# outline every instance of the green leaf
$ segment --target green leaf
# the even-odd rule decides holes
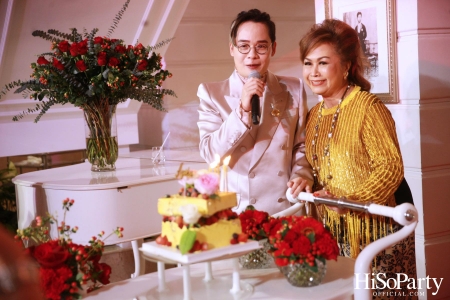
[[[183,254],[183,255],[189,252],[192,248],[195,242],[196,236],[196,231],[187,230],[182,234],[179,247],[181,254]]]
[[[46,92],[43,92],[39,94],[38,97],[39,101],[43,100],[44,96],[45,98]]]
[[[326,264],[326,259],[324,257],[320,256],[316,256],[316,259],[320,260],[323,264]]]
[[[310,269],[310,270],[314,272],[318,272],[318,267],[316,263],[315,262],[313,266],[308,265],[310,264],[305,263],[306,267]]]
[[[213,200],[216,200],[221,198],[216,194],[212,194],[208,196],[210,197],[209,198]]]
[[[81,281],[83,276],[83,274],[84,273],[81,272],[77,273],[76,277],[76,281]]]
[[[308,233],[307,237],[310,241],[312,245],[315,241],[315,233],[313,232],[309,234]]]
[[[108,80],[113,81],[114,81],[114,76],[110,71],[108,74]]]

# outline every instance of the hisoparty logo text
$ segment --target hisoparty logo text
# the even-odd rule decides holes
[[[436,296],[438,292],[444,278],[431,278],[428,276],[425,278],[409,278],[407,274],[401,273],[397,273],[395,278],[387,278],[385,273],[379,273],[375,274],[365,273],[361,274],[359,273],[355,273],[355,289],[380,289],[382,290],[387,288],[392,290],[393,289],[401,289],[401,284],[407,284],[407,288],[410,290],[414,290],[431,289],[436,290],[432,294]]]

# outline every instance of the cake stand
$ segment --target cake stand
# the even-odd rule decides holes
[[[155,241],[144,243],[140,249],[145,259],[157,262],[158,284],[159,299],[179,299],[179,295],[174,294],[177,289],[167,286],[165,280],[165,264],[180,264],[183,268],[183,300],[192,300],[192,287],[190,271],[190,265],[203,262],[206,262],[205,273],[203,280],[205,287],[204,289],[195,288],[198,290],[214,291],[218,289],[222,289],[224,285],[228,284],[228,280],[215,280],[212,273],[211,262],[217,260],[231,259],[233,266],[232,277],[232,284],[230,292],[234,299],[244,299],[250,296],[253,290],[252,286],[248,284],[241,284],[239,270],[239,265],[238,258],[243,255],[261,247],[257,241],[249,241],[246,243],[242,243],[196,253],[182,255],[179,250],[170,247],[159,245]],[[196,286],[199,282],[195,282]]]

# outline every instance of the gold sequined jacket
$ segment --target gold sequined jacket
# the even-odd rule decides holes
[[[396,134],[395,124],[390,112],[381,100],[371,93],[361,91],[357,85],[346,98],[342,101],[332,137],[328,137],[333,116],[336,112],[337,107],[322,109],[322,117],[317,131],[318,135],[315,141],[317,146],[313,147],[312,143],[316,130],[321,102],[313,107],[308,114],[306,129],[306,155],[310,164],[314,166],[313,157],[316,153],[318,170],[317,182],[326,181],[327,188],[333,195],[363,202],[369,201],[383,205],[395,206],[394,193],[404,176],[404,168]],[[350,212],[343,216],[338,215],[329,209],[322,207],[318,209],[324,214],[327,224],[336,236],[340,235],[344,242],[349,243],[352,257],[356,257],[360,249],[372,240],[386,235],[391,222],[375,216],[371,217]],[[329,158],[324,155],[324,147],[329,143]],[[332,179],[326,180],[328,174],[332,174]]]

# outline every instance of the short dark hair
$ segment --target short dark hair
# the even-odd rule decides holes
[[[363,13],[359,12],[357,14],[357,18],[360,14],[362,18],[362,14]]]
[[[354,29],[344,22],[336,19],[325,19],[322,23],[313,25],[309,32],[302,38],[299,44],[300,46],[300,58],[302,63],[310,51],[323,44],[328,44],[333,47],[340,58],[342,64],[350,63],[348,78],[349,82],[360,86],[363,91],[370,91],[371,87],[371,83],[363,77],[365,67],[368,67],[368,62],[363,52],[359,42],[357,33]]]
[[[235,41],[237,34],[238,29],[241,24],[245,22],[251,21],[252,22],[265,24],[267,27],[270,39],[273,44],[276,38],[275,33],[276,29],[275,28],[275,23],[270,19],[270,15],[257,9],[250,9],[252,10],[244,11],[240,12],[235,19],[231,24],[230,33],[230,42],[235,46]]]

